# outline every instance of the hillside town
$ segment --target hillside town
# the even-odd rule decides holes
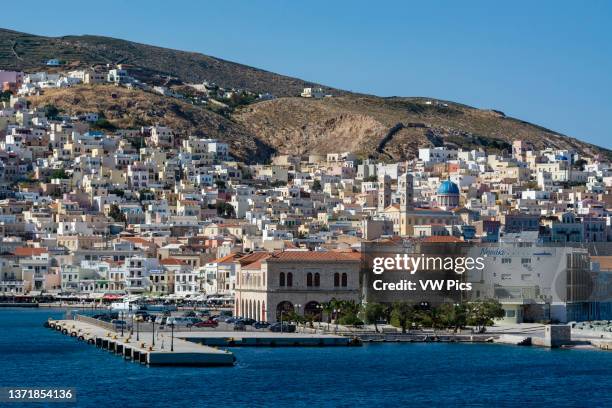
[[[180,134],[162,122],[141,128],[108,130],[100,127],[105,112],[63,113],[51,106],[31,108],[27,98],[48,88],[103,83],[142,87],[169,97],[183,97],[164,87],[147,85],[130,77],[125,69],[112,67],[107,72],[88,70],[59,73],[0,72],[3,94],[0,111],[0,297],[72,299],[87,302],[112,301],[130,296],[231,304],[236,315],[264,321],[276,321],[282,311],[294,310],[302,314],[320,315],[321,304],[333,300],[363,302],[361,271],[363,243],[376,242],[471,243],[512,250],[491,259],[506,271],[493,276],[472,296],[499,298],[509,320],[517,322],[547,315],[562,321],[612,318],[612,303],[606,292],[597,300],[573,294],[574,282],[565,282],[567,290],[555,291],[558,280],[538,263],[567,258],[568,267],[579,259],[584,272],[605,286],[612,275],[612,172],[607,158],[582,155],[579,150],[536,149],[528,142],[516,139],[510,151],[465,150],[448,145],[420,147],[414,159],[397,162],[344,152],[322,155],[276,155],[269,163],[249,164],[235,160],[229,145],[221,140]],[[234,95],[204,83],[195,88],[210,95],[207,100],[231,100]],[[325,97],[320,89],[305,88],[303,98]],[[253,98],[273,98],[268,93]]]

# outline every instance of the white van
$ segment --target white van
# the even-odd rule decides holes
[[[175,327],[179,326],[186,327],[191,327],[193,324],[193,318],[189,317],[168,317],[165,324],[167,326],[174,324]]]

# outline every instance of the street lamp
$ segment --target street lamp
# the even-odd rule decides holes
[[[152,322],[152,346],[155,346],[155,319],[153,319]]]
[[[129,304],[129,309],[131,317],[131,324],[130,331],[130,335],[133,335],[134,317],[134,313],[132,311],[132,304]]]
[[[323,305],[317,303],[316,308],[319,312],[318,313],[318,328],[322,327],[321,326],[321,323],[320,325],[322,319],[323,307],[324,309]]]
[[[336,332],[338,331],[339,325],[339,314],[341,311],[341,309],[334,309],[333,311],[335,316],[336,324]]]
[[[294,306],[294,313],[299,314],[299,310],[302,306],[301,304],[297,304],[295,305]],[[299,328],[299,321],[296,321],[296,322]]]
[[[173,323],[170,324],[171,330],[171,352],[175,351],[174,350],[173,344],[174,334],[174,328],[175,324]]]
[[[120,323],[121,327],[121,335],[123,338],[124,334],[124,322],[125,324],[124,317],[124,312],[122,309],[121,314],[121,319]]]
[[[137,337],[136,335],[136,340],[139,341],[139,326],[140,318],[137,318],[136,321],[136,325],[137,331],[136,330]]]

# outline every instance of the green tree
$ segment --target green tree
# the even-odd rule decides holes
[[[436,330],[445,326],[445,319],[443,314],[440,308],[431,308],[423,314],[424,325],[428,326],[432,328],[435,334]]]
[[[2,101],[6,101],[6,102],[10,101],[10,97],[12,96],[12,92],[7,90],[0,93],[0,102]]]
[[[312,190],[315,191],[322,191],[322,189],[321,182],[318,180],[314,180],[312,187]]]
[[[335,300],[332,300],[328,302],[321,303],[322,309],[322,310],[327,316],[327,322],[330,323],[332,314],[335,307],[335,303],[334,305]]]
[[[126,222],[126,218],[119,208],[116,204],[112,204],[109,211],[109,216],[114,220],[117,222],[121,222],[125,223]]]
[[[399,302],[395,302],[392,307],[391,317],[393,322],[394,320],[401,328],[403,333],[405,334],[408,328],[412,326],[412,324],[420,321],[420,317],[418,312],[413,305],[404,301]]]
[[[51,179],[68,179],[69,177],[65,171],[64,169],[55,169],[51,174]]]
[[[119,196],[119,197],[123,197],[125,193],[125,191],[121,189],[115,188],[116,189],[109,190],[109,194],[113,194]]]
[[[106,119],[102,118],[101,120],[100,118],[95,122],[93,123],[92,128],[94,128],[111,132],[117,130],[117,127]]]
[[[232,218],[235,216],[235,212],[234,207],[230,204],[226,202],[222,201],[218,201],[216,205],[217,213],[219,215],[225,218]]]
[[[573,165],[573,167],[581,171],[584,171],[585,165],[588,164],[587,160],[580,158],[582,159],[578,159]]]
[[[505,314],[500,302],[494,299],[487,299],[481,301],[471,302],[467,304],[467,323],[470,325],[475,326],[478,332],[483,332],[486,326],[494,325],[494,319],[503,318]]]
[[[44,106],[44,111],[45,115],[48,119],[52,119],[52,120],[57,118],[60,112],[58,108],[54,105],[52,104],[48,104]]]
[[[447,329],[453,329],[454,332],[456,332],[467,324],[467,308],[465,304],[442,304],[438,309],[440,316],[440,320],[441,326]]]
[[[384,318],[386,314],[386,309],[382,304],[376,303],[371,302],[366,304],[364,308],[364,316],[366,323],[370,324],[374,324],[375,330],[377,333],[379,332],[377,324],[378,320]]]

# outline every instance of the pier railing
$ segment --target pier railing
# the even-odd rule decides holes
[[[115,332],[116,328],[112,323],[93,318],[88,316],[78,314],[76,315],[75,316],[75,320],[80,321],[94,325],[105,329],[111,331]]]

